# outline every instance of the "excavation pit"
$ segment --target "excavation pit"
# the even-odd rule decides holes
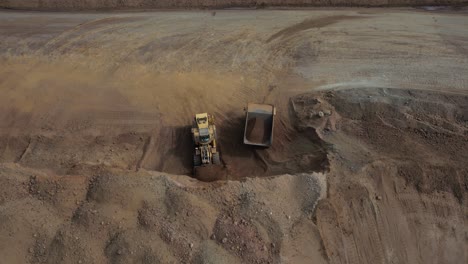
[[[266,147],[247,145],[243,143],[245,123],[245,116],[237,114],[230,113],[222,116],[234,117],[228,120],[216,120],[218,139],[218,148],[221,154],[222,165],[215,165],[193,168],[193,153],[194,145],[191,139],[190,126],[175,128],[168,128],[171,132],[159,133],[159,135],[170,135],[172,139],[160,137],[150,147],[148,156],[142,166],[146,169],[166,172],[172,174],[183,174],[192,176],[203,181],[228,180],[239,180],[249,177],[261,177],[285,174],[307,173],[323,171],[328,168],[327,152],[325,144],[317,135],[314,129],[310,128],[301,131],[295,130],[289,120],[282,120],[279,116],[275,126],[273,143],[271,147]],[[267,120],[259,125],[271,125],[271,120]],[[247,123],[247,130],[251,127]],[[266,134],[262,132],[262,138]]]

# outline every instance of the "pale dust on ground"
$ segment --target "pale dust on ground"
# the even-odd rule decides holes
[[[66,13],[0,12],[0,161],[0,254],[7,263],[221,263],[347,263],[466,263],[467,161],[468,18],[464,12],[429,12],[407,9],[288,10],[97,13],[70,14]],[[192,175],[190,127],[193,114],[206,111],[215,114],[224,166],[218,177],[232,181],[204,183],[183,175]],[[269,149],[254,149],[242,145],[244,107],[248,102],[271,103],[277,106],[274,145]],[[318,111],[328,111],[328,115],[318,119]]]

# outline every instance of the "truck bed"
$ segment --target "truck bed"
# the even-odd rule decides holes
[[[245,144],[261,146],[270,146],[272,142],[273,136],[274,114],[274,107],[271,105],[266,105],[249,103],[247,109],[246,120],[246,124],[244,134],[244,142]]]

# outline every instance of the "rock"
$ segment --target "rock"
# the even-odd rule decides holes
[[[119,249],[118,251],[117,249],[117,255],[121,255],[122,253],[123,252]]]
[[[332,110],[324,110],[323,112],[326,116],[330,116],[332,112],[330,111]]]
[[[31,247],[30,249],[29,247],[29,253],[33,253],[34,251],[35,250]]]
[[[382,196],[379,195],[377,196],[376,197],[377,200],[382,200]]]
[[[318,114],[319,117],[324,117],[324,112],[323,111],[319,111]]]
[[[216,235],[214,234],[212,234],[211,237],[212,240],[215,240],[216,239]]]
[[[195,246],[193,245],[195,244],[191,243],[189,244],[190,248],[193,248]]]
[[[226,237],[222,239],[222,243],[224,244],[227,243],[228,239]]]

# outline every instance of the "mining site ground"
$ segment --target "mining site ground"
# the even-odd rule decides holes
[[[331,8],[299,10],[236,10],[81,13],[0,11],[0,263],[468,263],[467,195],[468,185],[468,17],[465,9],[412,9]],[[197,178],[193,176],[190,127],[194,113],[211,112],[216,118],[223,166]],[[272,148],[254,148],[242,144],[245,116],[243,109],[249,102],[274,104],[277,108]]]

